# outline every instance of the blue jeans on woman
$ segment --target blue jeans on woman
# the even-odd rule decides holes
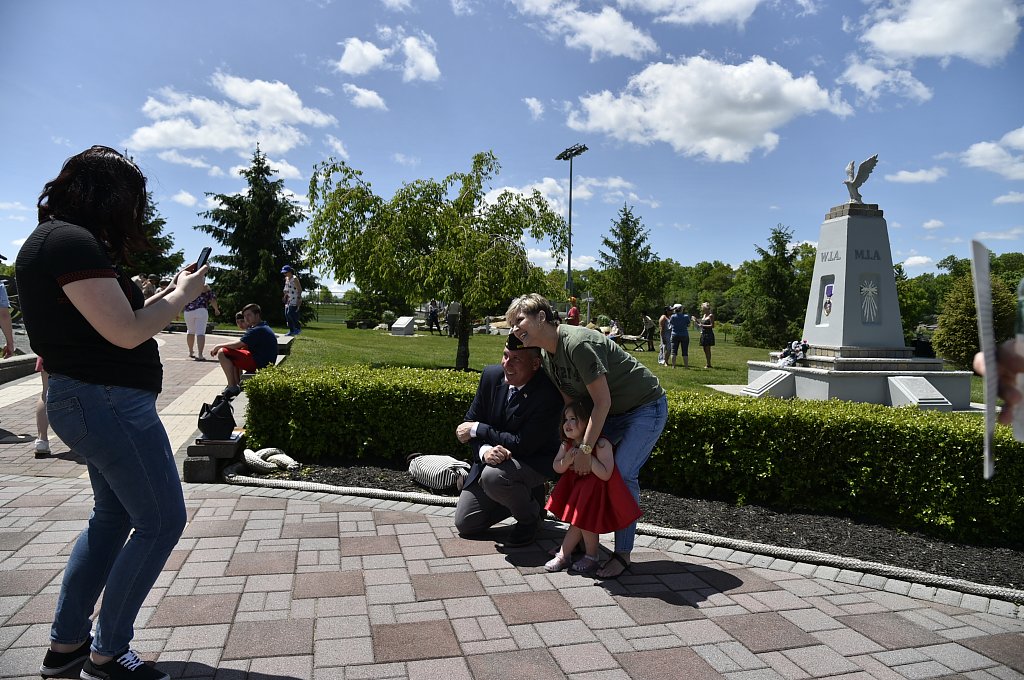
[[[299,319],[299,307],[296,305],[286,305],[284,310],[287,324],[289,328],[289,334],[295,335],[299,333],[301,329]]]
[[[635,500],[639,503],[639,472],[650,456],[667,422],[667,397],[663,396],[659,399],[622,414],[608,415],[602,434],[615,445],[615,464]],[[636,528],[636,521],[630,525],[615,532],[615,553],[629,554],[634,547]]]
[[[168,437],[156,410],[156,393],[138,389],[85,383],[62,375],[51,375],[47,399],[47,412],[52,429],[67,446],[85,458],[94,496],[94,508],[87,527],[76,541],[67,564],[51,630],[51,641],[77,645],[89,638],[91,614],[102,591],[103,599],[97,620],[92,650],[103,656],[114,656],[125,651],[134,635],[133,623],[140,609],[185,527],[186,515],[181,484]]]

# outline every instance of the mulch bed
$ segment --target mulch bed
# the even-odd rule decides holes
[[[902,567],[1004,588],[1024,589],[1024,547],[989,547],[952,543],[921,534],[907,532],[836,516],[781,512],[754,505],[736,506],[721,502],[680,497],[656,491],[641,490],[642,521],[655,525],[792,548],[799,548]],[[425,492],[424,488],[415,483],[406,470],[372,465],[359,461],[336,460],[304,465],[298,471],[273,473],[272,477],[344,486],[363,487],[402,491]]]

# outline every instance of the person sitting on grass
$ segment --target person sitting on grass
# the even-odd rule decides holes
[[[226,397],[231,398],[241,393],[240,382],[242,372],[247,371],[253,372],[273,363],[277,355],[277,336],[262,319],[262,311],[258,304],[252,303],[245,306],[242,311],[244,321],[249,327],[238,341],[216,345],[210,352],[211,356],[217,357],[226,376],[228,385],[222,393]]]

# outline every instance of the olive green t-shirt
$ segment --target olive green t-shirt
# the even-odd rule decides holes
[[[554,354],[543,351],[543,369],[561,391],[573,398],[590,397],[586,386],[602,375],[606,376],[612,401],[609,414],[618,415],[661,398],[665,393],[657,377],[630,354],[602,333],[585,327],[563,324],[558,327],[558,345]]]

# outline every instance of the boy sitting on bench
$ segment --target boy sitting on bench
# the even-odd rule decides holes
[[[262,319],[262,312],[259,304],[251,303],[243,308],[242,313],[248,328],[239,340],[231,343],[219,344],[212,348],[210,354],[217,357],[225,374],[228,385],[222,393],[226,398],[232,398],[240,394],[240,381],[242,372],[257,370],[271,364],[276,360],[278,348],[276,335]]]

